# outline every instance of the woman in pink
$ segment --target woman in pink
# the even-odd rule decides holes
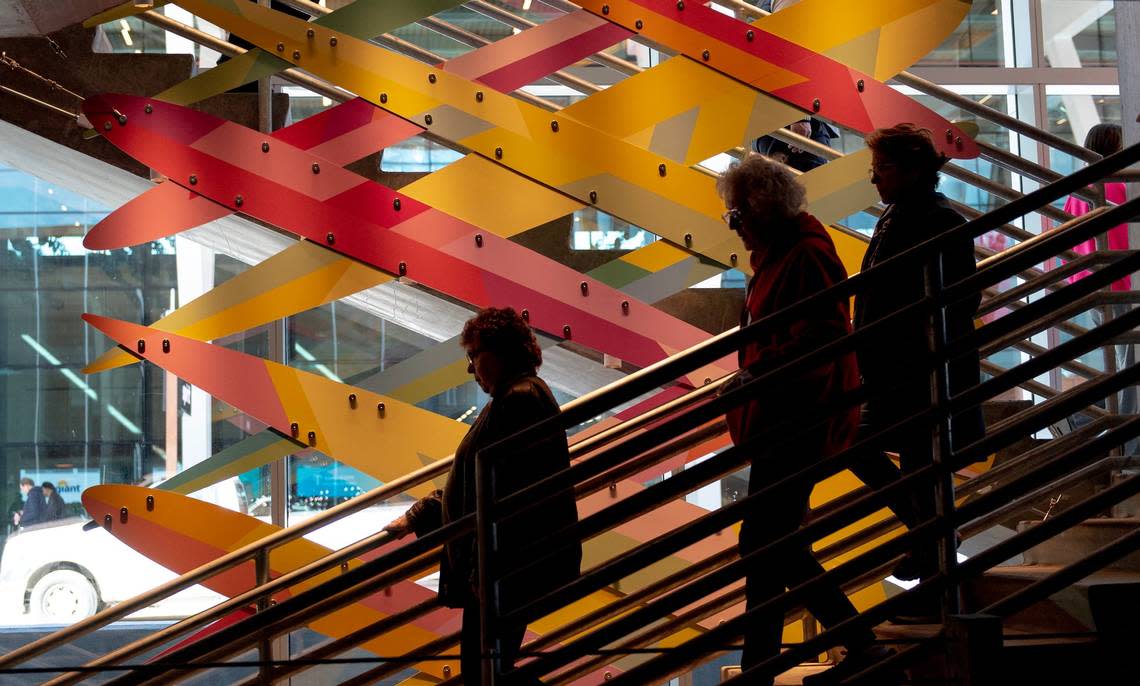
[[[1089,130],[1084,143],[1085,147],[1105,157],[1115,153],[1122,149],[1122,127],[1117,124],[1097,124]],[[1128,224],[1121,224],[1107,231],[1107,249],[1112,250],[1129,250]],[[1105,199],[1112,204],[1122,204],[1126,198],[1125,184],[1120,182],[1111,182],[1104,184]],[[1069,197],[1064,206],[1064,211],[1076,217],[1084,215],[1091,211],[1091,203],[1074,195]],[[1077,245],[1072,250],[1083,255],[1091,254],[1098,249],[1095,237]],[[1126,276],[1112,284],[1111,289],[1115,291],[1126,291],[1131,289],[1131,276]],[[1069,278],[1072,283],[1091,273],[1086,270]]]
[[[1123,143],[1122,128],[1119,124],[1102,124],[1094,125],[1089,131],[1084,142],[1085,147],[1105,157],[1120,151]],[[1107,231],[1107,250],[1129,250],[1128,224],[1120,224]],[[1137,387],[1130,387],[1122,390],[1119,396],[1119,413],[1124,414],[1135,414],[1138,406]],[[1135,347],[1130,344],[1115,345],[1116,369],[1122,369],[1135,363]],[[1105,199],[1112,204],[1122,204],[1126,199],[1125,183],[1110,182],[1104,184]],[[1075,196],[1069,196],[1063,210],[1076,217],[1091,212],[1091,204]],[[1080,254],[1090,254],[1097,250],[1097,240],[1093,238],[1075,246],[1073,250]],[[1127,275],[1111,284],[1111,291],[1131,291],[1131,276]],[[1105,306],[1115,319],[1131,309],[1131,304],[1119,303]],[[1094,308],[1090,311],[1094,327],[1104,324],[1104,308]],[[1068,278],[1070,283],[1074,283],[1090,273],[1086,270]]]

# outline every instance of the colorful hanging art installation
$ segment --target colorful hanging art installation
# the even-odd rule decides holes
[[[860,7],[838,0],[808,0],[749,24],[700,4],[646,0],[582,0],[576,10],[443,62],[425,64],[370,43],[371,38],[461,4],[453,0],[357,1],[307,22],[253,3],[230,0],[177,0],[176,4],[258,46],[153,97],[106,94],[87,99],[83,111],[97,134],[166,177],[164,182],[119,208],[90,231],[84,244],[93,249],[117,248],[169,236],[232,213],[241,213],[295,236],[298,243],[147,326],[86,314],[85,320],[118,344],[84,370],[93,374],[144,359],[169,371],[254,420],[263,430],[167,482],[164,492],[125,486],[96,486],[83,495],[87,510],[115,536],[179,574],[277,530],[266,523],[180,495],[303,449],[316,450],[385,482],[450,456],[467,427],[413,405],[465,380],[465,365],[453,340],[356,385],[325,378],[208,343],[391,281],[432,291],[470,307],[511,306],[524,313],[547,347],[566,340],[642,368],[700,342],[708,335],[654,307],[655,302],[727,269],[749,270],[743,245],[723,224],[713,176],[695,165],[811,114],[859,134],[907,120],[930,128],[945,155],[964,160],[979,154],[969,128],[952,123],[882,82],[934,49],[970,9],[962,0],[885,0]],[[274,133],[260,133],[185,107],[209,96],[287,69],[304,71],[358,96]],[[588,206],[640,227],[662,239],[583,274],[526,248],[512,237]],[[621,42],[643,38],[677,55],[552,113],[531,97],[511,92]],[[343,168],[354,161],[422,133],[466,153],[464,158],[394,191]],[[802,175],[811,211],[830,224],[877,201],[865,174],[870,157],[860,150]],[[722,535],[695,545],[530,626],[538,635],[735,544],[735,535]],[[586,542],[586,568],[702,516],[697,506],[678,501]],[[309,625],[335,637],[430,598],[428,590],[405,581],[389,595],[376,595]],[[456,630],[455,614],[438,609],[365,645],[383,654],[413,651]],[[578,503],[582,517],[641,491],[645,481],[727,445],[724,434]],[[650,409],[732,370],[735,362],[723,359],[584,432],[576,440]],[[286,573],[326,554],[322,547],[299,539],[272,553],[273,573]],[[832,235],[849,272],[857,271],[865,241],[854,233],[833,226]],[[248,565],[210,582],[215,591],[234,597],[253,585]],[[836,498],[859,484],[843,473],[816,487],[817,502]],[[425,661],[409,683],[434,683],[443,678],[442,663]],[[882,589],[874,584],[854,596],[861,607],[882,600]],[[695,622],[667,643],[714,625],[720,615]],[[141,11],[129,4],[93,18],[95,23]],[[615,659],[610,670],[629,669],[643,657]],[[115,519],[124,506],[132,513],[125,523]]]

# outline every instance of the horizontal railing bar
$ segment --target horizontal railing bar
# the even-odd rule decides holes
[[[1071,415],[1075,410],[1140,381],[1140,366],[1134,365],[1115,374],[1081,384],[1022,412],[1007,420],[1001,421],[990,427],[985,437],[970,444],[955,453],[955,460],[965,464],[980,460],[1006,445],[998,438],[1014,432],[1021,432],[1014,440],[1029,435]],[[957,395],[951,401],[951,412],[955,411]]]
[[[1021,300],[1034,293],[1048,289],[1062,288],[1065,284],[1056,283],[1086,269],[1102,265],[1112,260],[1100,254],[1083,255],[1080,259],[1067,262],[1058,268],[1047,271],[1034,279],[1025,282],[998,294],[990,298],[984,299],[974,318],[979,318],[1004,307],[1012,301]]]
[[[616,578],[621,578],[626,567],[639,568],[650,562],[685,546],[735,521],[749,499],[767,494],[801,480],[816,482],[844,468],[851,458],[907,422],[902,422],[834,456],[820,461],[737,502],[703,516],[683,530],[675,531],[633,549],[614,561],[604,563],[579,579],[533,603],[506,615],[503,620],[542,615],[583,593],[588,593]],[[1026,431],[1040,428],[1034,421],[1047,425],[1056,419],[1056,415],[1067,416],[1070,404],[1085,403],[1087,398],[1102,397],[1140,379],[1140,366],[1135,366],[1101,381],[1084,384],[1070,392],[1070,396],[1028,416],[1020,422],[1008,426],[967,447],[962,453],[988,454],[1003,440],[1019,440]],[[844,526],[854,510],[856,519],[869,513],[853,505],[845,510],[807,525],[791,536],[802,536],[808,542],[827,534],[819,531],[821,523],[838,517]],[[872,494],[867,502],[885,500],[884,494],[899,489],[899,483],[913,483],[914,477],[927,472],[924,468]],[[721,454],[720,458],[742,448],[737,446]]]
[[[1067,248],[1103,232],[1100,227],[1111,227],[1131,220],[1140,210],[1140,198],[1136,198],[1098,213],[1062,232],[1054,230],[1041,235],[1026,247],[1005,253],[984,271],[980,271],[948,287],[947,300],[954,301],[993,283],[993,272],[1001,276],[997,281],[1016,275],[1023,267],[1038,264],[1058,253],[1060,248]]]
[[[940,574],[928,581],[923,581],[916,589],[890,599],[770,659],[753,669],[724,683],[746,683],[748,675],[780,673],[811,654],[817,654],[855,629],[877,624],[917,595],[946,584],[948,580]],[[781,607],[792,598],[797,599],[824,584],[839,582],[851,573],[850,569],[860,570],[874,560],[885,558],[884,550],[896,547],[899,542],[916,537],[922,533],[951,529],[985,511],[991,501],[1000,502],[1015,484],[1010,484],[964,506],[949,516],[946,523],[932,519],[876,549],[843,564],[771,601],[758,607],[753,612],[774,606]],[[1128,489],[1114,487],[1086,500],[1033,529],[1015,535],[961,563],[952,572],[954,579],[968,578],[975,569],[979,573],[1040,542],[1033,531],[1044,529],[1060,531],[1083,518],[1085,512],[1095,512],[1100,503],[1113,502],[1113,497],[1129,497]],[[665,655],[618,676],[616,682],[644,683],[673,669],[679,661],[678,653]],[[716,642],[723,642],[728,635],[738,635],[737,629],[748,622],[746,613],[688,642],[690,651],[699,654],[701,646]],[[1114,431],[1123,434],[1140,428],[1140,416]],[[1128,485],[1133,492],[1140,492],[1140,478],[1117,486]],[[1098,447],[1095,441],[1072,452],[1078,454]],[[1115,435],[1103,442],[1117,440]]]
[[[481,0],[472,0],[464,5],[469,9],[483,15],[497,20],[509,26],[523,30],[537,25],[533,22],[517,15]],[[587,58],[626,75],[633,75],[644,71],[641,67],[604,52],[599,52]],[[558,7],[568,13],[579,10],[577,6],[569,6],[566,8]],[[544,4],[553,5],[543,0]]]
[[[169,17],[152,9],[139,15],[144,21],[230,57],[234,57],[244,54],[246,50],[225,40],[208,34]],[[330,85],[324,81],[304,73],[297,68],[289,67],[278,74],[286,80],[337,102],[344,102],[351,99],[353,95]]]
[[[240,651],[262,639],[274,637],[273,631],[279,629],[283,631],[356,601],[360,596],[402,580],[407,575],[437,562],[437,548],[455,535],[466,535],[473,528],[474,516],[467,516],[458,519],[397,549],[342,573],[318,586],[303,591],[267,608],[242,622],[219,630],[168,655],[168,659],[188,663],[196,661],[212,661]],[[112,683],[116,686],[138,683],[135,677],[128,675]]]
[[[902,85],[908,86],[944,102],[958,107],[975,115],[999,124],[1006,128],[1056,149],[1085,162],[1094,162],[1099,160],[1100,156],[1087,148],[1076,144],[1040,128],[1032,126],[1014,117],[979,103],[909,72],[904,71],[892,78]]]
[[[1119,539],[1099,548],[1083,558],[1068,565],[1054,573],[982,609],[979,613],[1008,617],[1027,608],[1035,603],[1056,593],[1140,548],[1140,529],[1136,529]]]
[[[120,647],[89,662],[85,666],[99,666],[130,658],[237,610],[255,603],[258,599],[289,587],[326,571],[333,566],[383,545],[391,536],[385,532],[379,532],[360,541],[272,579],[268,582],[227,599],[208,609],[151,633],[129,644]],[[43,686],[60,686],[77,682],[83,675],[74,673],[63,675]]]
[[[321,661],[332,658],[365,642],[376,638],[441,606],[437,596],[362,627],[350,633],[322,644],[298,655],[292,655],[289,662],[274,669],[271,678],[275,683],[280,679],[292,676],[317,665]],[[239,686],[253,686],[261,682],[261,675],[255,675]],[[451,638],[457,642],[457,633]],[[419,648],[420,653],[430,652]]]
[[[993,337],[977,349],[981,357],[987,357],[1028,339],[1037,334],[1052,329],[1063,330],[1060,324],[1096,306],[1096,294],[1085,289],[1083,295],[1077,300],[1069,300],[1063,297],[1052,300],[1051,303],[1062,303],[1059,307],[1037,319],[1027,315],[1015,320],[1011,319],[1003,329],[1003,335]],[[1005,316],[1009,317],[1027,308],[1036,305],[1037,301],[1028,303]],[[1050,295],[1055,295],[1060,291],[1055,291]],[[962,349],[968,344],[963,342]]]
[[[1009,390],[1008,382],[996,383],[1008,374],[1016,381],[1024,381],[1032,379],[1056,367],[1060,360],[1072,359],[1092,350],[1123,332],[1140,325],[1140,308],[1136,308],[1093,329],[1080,337],[1071,339],[1009,370],[1000,377],[993,377],[955,396],[955,400],[969,407],[995,395],[994,388]],[[1134,258],[1140,266],[1140,253]]]
[[[1140,478],[1134,476],[1086,499],[1052,518],[999,543],[958,565],[951,580],[944,579],[941,575],[919,584],[914,590],[929,591],[945,585],[950,581],[957,581],[982,573],[1008,559],[1064,531],[1097,512],[1124,500],[1140,492]],[[893,670],[913,660],[917,655],[916,646],[905,650],[872,666],[856,675],[852,675],[851,680],[862,680],[879,671]],[[862,614],[871,618],[885,617],[894,611],[897,597],[879,605]],[[1048,595],[1041,595],[1036,600],[1043,600]],[[1042,585],[1037,591],[1046,590]],[[737,682],[735,678],[726,683]],[[817,639],[825,638],[823,633]]]
[[[159,599],[194,585],[218,573],[223,572],[247,561],[260,551],[278,546],[316,530],[322,526],[443,474],[450,467],[441,460],[390,482],[354,499],[333,507],[302,523],[280,530],[220,557],[177,578],[160,585],[149,591],[122,602],[49,635],[38,639],[0,656],[0,669],[43,653],[151,605]]]
[[[631,516],[642,509],[659,503],[670,496],[654,496],[647,492],[643,492],[616,507],[610,508],[603,514],[592,515],[588,520],[597,520],[596,524],[579,523],[560,533],[557,538],[568,540],[579,540],[591,536],[598,531],[608,528],[623,517]],[[1062,357],[1095,345],[1099,337],[1087,335],[1071,342],[1067,342],[1059,352],[1051,352],[1051,358]],[[988,381],[985,387],[987,393],[999,392],[1017,384],[1019,376],[1008,373]],[[1129,324],[1129,319],[1115,324],[1099,334],[1100,339],[1113,334],[1115,328],[1121,328]],[[1021,376],[1029,375],[1034,376],[1037,372],[1034,367],[1018,366]],[[536,484],[536,489],[553,492],[555,488],[550,485]],[[954,402],[961,406],[973,406],[974,402],[967,402],[955,397]],[[671,484],[674,488],[683,489],[690,484],[685,481]],[[1046,411],[1052,411],[1057,405],[1050,405]],[[1130,318],[1140,317],[1140,310]],[[512,497],[522,497],[524,492]],[[510,504],[510,500],[505,500],[504,505]],[[693,474],[692,479],[698,479],[697,475]],[[1111,274],[1101,278],[1112,278]]]
[[[1048,399],[1058,396],[1061,392],[1047,385],[1034,380],[1022,382],[1020,388],[1032,394]],[[1090,419],[1100,418],[1108,415],[1107,411],[1094,405],[1077,409],[1073,413],[1084,415]],[[981,371],[996,376],[1008,370],[982,358],[981,365]],[[1098,377],[1090,377],[1094,380]]]
[[[561,416],[544,421],[488,448],[483,452],[490,454],[503,450],[508,441],[519,443],[547,433],[556,425],[572,425],[605,410],[609,403],[622,402],[680,375],[692,366],[711,362],[738,348],[749,334],[758,334],[784,324],[793,316],[825,302],[850,295],[863,286],[865,280],[891,273],[910,260],[934,251],[950,240],[982,233],[1027,209],[1044,203],[1084,185],[1104,172],[1140,160],[1140,144],[1137,144],[994,210],[983,218],[967,222],[885,261],[869,270],[856,274],[834,286],[749,325],[747,330],[717,335],[678,354],[633,373],[603,390],[585,395],[565,406]],[[1087,222],[1096,222],[1107,213]]]

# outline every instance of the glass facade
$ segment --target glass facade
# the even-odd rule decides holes
[[[81,517],[80,491],[98,483],[150,484],[245,440],[264,428],[151,365],[132,365],[89,376],[81,371],[112,345],[78,318],[86,312],[147,324],[198,295],[179,283],[183,240],[162,240],[123,250],[93,252],[82,248],[82,235],[109,211],[77,193],[37,179],[35,169],[0,168],[0,294],[0,395],[3,399],[0,448],[9,536],[16,531],[11,515],[21,509],[20,478],[54,482],[64,499],[67,515]],[[1111,2],[977,0],[962,25],[913,69],[915,73],[945,75],[944,67],[961,68],[946,87],[1000,113],[1035,123],[1078,144],[1092,124],[1121,121],[1120,93],[1108,70],[1116,65],[1114,13]],[[459,333],[454,329],[434,338],[342,300],[221,340],[219,344],[334,379],[369,387],[370,379]],[[379,485],[377,479],[314,450],[303,450],[283,461],[285,493],[274,493],[270,467],[255,469],[230,482],[212,501],[271,521],[273,497],[286,498],[286,523],[294,523]],[[657,240],[652,233],[589,207],[573,213],[567,240],[569,250],[627,252]],[[104,27],[98,45],[119,52],[181,52],[195,54],[199,68],[213,67],[219,55],[132,17]],[[382,173],[430,173],[458,160],[462,154],[421,136],[385,149],[379,168]],[[1066,173],[1077,168],[1072,157],[1044,149],[994,123],[979,119],[979,140]],[[418,402],[419,406],[458,421],[471,422],[487,399],[470,381]],[[0,578],[0,625],[24,621],[35,612],[31,578]],[[394,31],[392,35],[448,60],[473,48],[420,24]],[[511,34],[513,28],[461,6],[437,17],[491,42]],[[1005,202],[990,192],[946,175],[941,188],[949,197],[983,213]],[[984,159],[953,163],[997,185],[1030,191],[1029,181]],[[282,86],[291,96],[289,121],[297,121],[333,105],[328,99],[293,86]],[[205,250],[213,285],[220,284],[249,267],[219,247]],[[585,96],[565,86],[545,80],[527,87],[526,91],[563,107]],[[626,41],[607,51],[623,60],[647,66],[659,59],[651,49]],[[545,4],[524,0],[498,3],[536,23],[559,15]],[[617,71],[584,60],[569,71],[605,85],[623,77]],[[902,90],[950,119],[975,120],[973,114],[906,88]],[[1050,83],[1050,67],[1087,67],[1082,83]],[[874,215],[860,212],[841,223],[866,233],[874,226]],[[1008,247],[1014,240],[997,231],[978,240],[991,251]],[[863,146],[860,137],[844,132],[834,146],[849,153]],[[734,270],[716,283],[722,287],[743,288],[743,274]],[[744,487],[738,478],[723,481],[726,502]],[[1036,233],[1054,224],[1037,217],[1022,227]],[[196,20],[170,4],[161,10],[184,22]],[[196,28],[221,36],[219,29],[198,21]],[[25,541],[42,533],[30,529],[18,535]],[[1045,77],[1023,76],[1029,67]],[[573,396],[558,390],[561,402]]]

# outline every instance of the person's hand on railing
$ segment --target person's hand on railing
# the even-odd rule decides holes
[[[382,528],[396,539],[401,539],[413,531],[406,514],[398,517]]]

